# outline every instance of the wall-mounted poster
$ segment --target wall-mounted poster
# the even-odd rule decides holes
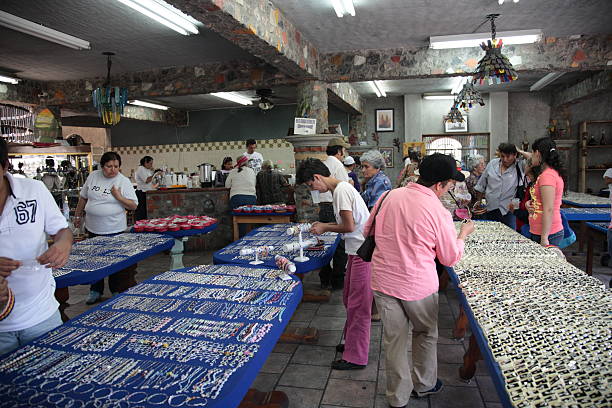
[[[385,160],[385,167],[388,168],[392,168],[394,167],[393,154],[394,148],[392,147],[381,147],[377,150],[379,150],[383,156]]]
[[[394,132],[394,108],[388,109],[375,109],[375,128],[376,132]]]
[[[450,122],[446,120],[446,117],[444,117],[445,132],[467,132],[468,130],[468,119],[466,115],[463,115],[463,119],[465,119],[461,122]]]
[[[410,151],[414,151],[418,152],[421,158],[425,157],[426,153],[426,147],[424,142],[404,142],[402,152],[403,152],[402,157],[404,157],[408,156]]]

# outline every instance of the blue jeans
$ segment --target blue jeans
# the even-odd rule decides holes
[[[487,212],[485,215],[486,219],[493,221],[497,221],[502,223],[514,230],[516,230],[516,216],[511,212],[509,212],[504,215],[503,216],[498,208],[497,210]]]
[[[230,197],[230,206],[232,210],[240,206],[245,205],[256,205],[257,201],[257,197],[253,195],[242,195],[238,194]],[[246,224],[239,224],[239,236],[241,237],[246,234]]]
[[[548,238],[550,246],[551,245],[553,245],[558,246],[564,236],[564,231],[562,230],[558,232],[553,234],[549,234]],[[531,235],[530,239],[535,242],[539,244],[541,240],[541,235],[539,235],[531,234]]]
[[[63,324],[59,310],[56,310],[52,316],[45,320],[29,328],[17,331],[0,332],[0,355],[8,353],[45,334],[51,330]]]

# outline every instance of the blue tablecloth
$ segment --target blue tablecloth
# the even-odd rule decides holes
[[[586,208],[610,208],[610,204],[596,204],[582,203],[568,200],[562,199],[562,203],[573,207]]]
[[[232,215],[237,216],[288,216],[295,215],[295,212],[281,212],[283,213],[275,212],[262,212],[258,213],[254,212],[240,212],[232,211]]]
[[[67,264],[62,268],[53,271],[57,288],[64,288],[69,286],[94,283],[113,273],[121,270],[153,255],[172,248],[175,240],[164,235],[144,233],[125,233],[112,236],[100,236],[75,243],[72,248],[70,257]]]
[[[610,209],[602,208],[561,208],[561,212],[565,215],[568,221],[610,221]]]
[[[600,223],[595,223],[587,222],[586,225],[590,228],[597,231],[607,234],[609,223],[610,222]]]
[[[469,304],[462,290],[458,287],[459,280],[452,267],[446,267],[450,278],[454,285],[459,299],[468,319],[472,333],[475,337],[482,356],[488,368],[489,373],[497,392],[501,402],[504,408],[512,408],[513,406],[506,390],[504,378],[498,363],[494,359],[490,347],[486,338],[476,320]]]
[[[276,343],[302,297],[302,285],[294,275],[286,282],[277,277],[278,271],[229,265],[211,266],[206,265],[166,272],[150,279],[105,302],[14,352],[0,359],[0,406],[14,408],[32,406],[97,406],[102,403],[118,407],[139,406],[145,407],[200,406],[211,408],[230,408],[237,407]]]
[[[249,262],[255,260],[255,255],[241,256],[239,253],[242,248],[263,246],[268,245],[276,247],[268,255],[260,258],[264,263],[263,265],[269,267],[276,267],[275,264],[274,256],[278,254],[286,257],[291,260],[299,255],[299,251],[286,252],[283,248],[284,244],[297,241],[299,237],[286,235],[286,231],[289,226],[298,224],[284,223],[263,226],[251,231],[245,236],[213,254],[213,264],[228,264],[249,265]],[[321,268],[329,263],[341,238],[339,234],[329,233],[317,236],[306,233],[302,235],[304,240],[314,237],[324,240],[325,244],[323,251],[304,251],[304,255],[310,258],[307,262],[295,262],[296,268],[296,273],[305,273]]]

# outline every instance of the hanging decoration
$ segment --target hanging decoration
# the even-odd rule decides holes
[[[92,94],[93,105],[98,111],[99,116],[105,125],[116,125],[120,120],[124,112],[124,108],[128,100],[128,92],[127,88],[123,88],[110,86],[110,74],[112,63],[111,57],[115,54],[111,52],[105,52],[102,54],[107,56],[107,77],[103,86],[95,89]]]
[[[457,100],[459,107],[465,111],[467,111],[473,107],[473,105],[478,104],[481,106],[485,105],[483,98],[480,92],[476,90],[472,82],[468,80],[463,86],[463,87],[457,96]]]
[[[464,119],[458,107],[459,101],[456,99],[453,104],[448,115],[446,117],[445,121],[451,123],[464,122]]]
[[[503,44],[502,39],[496,39],[496,33],[495,20],[500,14],[491,14],[486,16],[491,23],[492,39],[480,45],[485,52],[484,57],[479,61],[477,69],[473,77],[473,84],[478,83],[482,85],[485,81],[490,85],[508,82],[518,79],[518,75],[509,60],[501,51]]]

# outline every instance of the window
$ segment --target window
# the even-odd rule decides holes
[[[437,152],[450,155],[465,165],[468,157],[477,154],[483,155],[488,163],[489,157],[489,133],[471,133],[469,134],[459,135],[437,134],[422,135],[422,139],[425,144],[427,155]]]

